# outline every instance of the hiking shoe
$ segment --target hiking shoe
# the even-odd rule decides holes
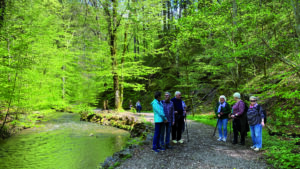
[[[172,149],[173,147],[169,145],[168,146],[167,144],[166,149]]]
[[[156,148],[161,151],[165,151],[165,148],[159,147],[160,148]]]
[[[157,149],[154,149],[152,150],[156,153],[157,153],[161,152]]]
[[[253,149],[257,148],[254,146],[249,147],[252,149]]]
[[[254,151],[259,151],[261,149],[257,148],[254,148]]]
[[[223,138],[222,141],[226,142],[226,138]]]
[[[219,139],[216,141],[222,141],[222,138],[220,136]]]
[[[184,141],[182,139],[178,141],[178,142],[182,144]]]
[[[173,143],[177,144],[177,141],[175,140],[173,140]]]
[[[234,145],[238,143],[235,141],[233,141],[232,144],[234,144]]]

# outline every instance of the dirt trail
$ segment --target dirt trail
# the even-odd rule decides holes
[[[246,137],[246,146],[232,145],[228,140],[226,143],[217,141],[217,137],[212,137],[213,127],[192,121],[188,121],[189,135],[189,142],[187,142],[187,135],[185,131],[183,134],[183,138],[186,143],[172,145],[173,149],[168,150],[155,154],[152,150],[152,145],[145,145],[135,149],[132,158],[125,160],[118,168],[132,169],[163,168],[177,169],[181,168],[185,169],[208,168],[236,168],[238,169],[243,168],[260,169],[269,167],[263,159],[261,153],[262,152],[255,152],[249,148],[251,144],[251,139]],[[143,113],[144,117],[149,121],[153,122],[153,114],[149,113]]]

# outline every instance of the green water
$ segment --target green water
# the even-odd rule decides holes
[[[23,130],[20,134],[0,142],[0,168],[3,169],[78,169],[90,169],[99,168],[99,163],[103,162],[107,157],[112,155],[114,152],[119,151],[126,142],[129,136],[128,132],[123,130],[111,127],[103,126],[93,123],[79,121],[79,115],[63,113],[58,116],[55,120],[44,122],[42,127]]]

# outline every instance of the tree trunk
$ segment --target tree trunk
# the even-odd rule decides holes
[[[136,36],[135,34],[133,40],[134,38],[134,52],[136,58]]]
[[[0,0],[0,29],[1,29],[3,25],[5,12],[6,8],[6,0]]]
[[[118,1],[117,0],[113,0],[111,1],[113,6],[112,11],[112,18],[109,18],[108,21],[108,31],[110,38],[109,44],[110,48],[111,57],[112,63],[113,84],[114,88],[115,100],[115,109],[119,110],[122,109],[120,97],[119,79],[118,70],[118,65],[116,52],[117,48],[116,42],[117,40],[116,32],[117,34],[117,6]]]
[[[293,9],[294,7],[295,23],[295,27],[298,40],[298,42],[296,44],[296,51],[298,55],[299,52],[300,36],[300,4],[299,6],[300,1],[299,3],[300,0],[290,0],[292,1]]]
[[[300,40],[300,7],[299,2],[300,4],[299,0],[295,0],[295,11],[294,9],[295,13],[296,25],[296,29],[298,37],[298,40]]]
[[[12,102],[14,98],[13,99],[14,95],[13,97],[14,93],[15,95],[16,83],[18,75],[18,72],[16,72],[15,75],[13,88],[11,94],[10,92],[10,97],[8,103],[7,111],[5,117],[5,118],[0,129],[0,131],[2,131],[4,127],[7,120],[7,118],[9,115]]]
[[[137,53],[139,54],[140,53],[140,49],[139,44],[140,46],[139,37],[137,37]]]
[[[163,31],[166,32],[167,32],[167,7],[166,2],[167,1],[163,0],[163,12],[162,10],[163,16]]]
[[[172,14],[171,9],[171,4],[170,0],[167,1],[167,5],[168,9],[167,7],[168,11],[167,9],[168,13],[168,18],[167,29],[170,30],[171,29],[170,24],[171,19],[172,21],[171,12]]]
[[[63,71],[62,80],[62,99],[66,98],[65,97],[65,75],[64,74],[65,70],[65,66],[62,66],[62,73]]]
[[[182,14],[182,0],[178,0],[179,4],[179,18],[181,18]]]
[[[233,24],[235,27],[236,23],[237,11],[237,4],[236,0],[233,0],[233,15],[232,13],[233,19]]]
[[[233,22],[233,26],[234,28],[237,24],[236,20],[237,14],[237,4],[236,0],[231,1],[233,2],[233,11],[232,16]],[[239,75],[240,71],[239,73],[239,66],[238,59],[235,55],[235,59],[234,60],[236,64],[236,72],[235,85],[237,89],[238,87]],[[235,42],[236,44],[235,40],[234,31],[237,31],[236,30],[235,28],[234,30],[232,33],[233,50],[233,53],[235,53]]]
[[[121,60],[122,70],[121,78],[120,93],[120,103],[122,107],[123,104],[123,102],[124,98],[123,100],[124,96],[123,98],[124,90],[124,80],[123,71],[123,67],[125,60],[125,55],[128,48],[127,47],[127,24],[126,26],[124,36],[124,41],[123,52],[122,56],[123,55]]]

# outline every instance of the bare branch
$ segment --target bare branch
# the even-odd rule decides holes
[[[300,70],[300,66],[293,62],[283,57],[284,55],[282,53],[271,48],[268,43],[263,37],[262,40],[267,47],[274,53],[278,55],[275,55],[279,60],[288,65],[299,70]],[[289,56],[292,54],[287,55]]]

